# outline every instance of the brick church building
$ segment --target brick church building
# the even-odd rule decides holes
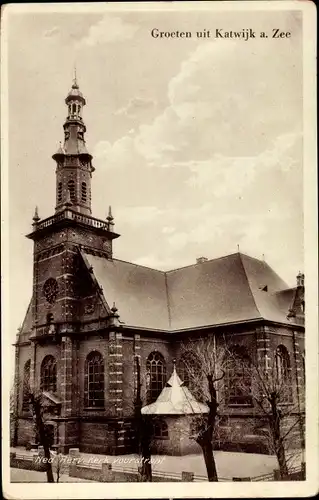
[[[54,215],[40,220],[36,209],[31,232],[27,236],[34,244],[32,298],[15,342],[16,413],[14,440],[19,446],[34,443],[36,439],[33,421],[26,399],[27,386],[42,391],[45,403],[46,423],[52,442],[66,452],[75,446],[86,452],[121,454],[132,451],[132,422],[136,381],[135,357],[139,355],[144,405],[155,401],[173,372],[174,358],[180,379],[184,378],[180,346],[185,340],[214,336],[218,345],[223,342],[257,354],[262,362],[279,350],[292,386],[293,401],[300,401],[304,383],[304,276],[298,273],[296,287],[290,288],[265,261],[238,253],[211,260],[200,258],[192,265],[164,272],[116,259],[113,253],[113,241],[118,238],[111,209],[105,221],[95,218],[91,212],[91,181],[94,169],[85,141],[86,128],[82,116],[85,99],[75,79],[65,100],[68,112],[64,126],[64,142],[53,156],[56,166],[56,203]],[[245,399],[228,378],[219,412],[226,421],[224,447],[234,443],[244,448],[253,442],[256,446],[263,440],[258,432],[258,412],[252,401]],[[165,451],[178,454],[197,449],[175,446],[178,438],[170,436],[164,419],[155,429],[154,443],[166,442]],[[237,433],[230,432],[227,444],[227,431],[235,428]]]

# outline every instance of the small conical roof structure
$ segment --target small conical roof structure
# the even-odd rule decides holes
[[[196,400],[189,390],[180,379],[176,372],[175,363],[173,373],[155,402],[142,408],[142,414],[157,415],[186,415],[208,413],[209,410],[206,404],[201,403]]]

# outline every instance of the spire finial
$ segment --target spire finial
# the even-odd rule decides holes
[[[72,87],[75,88],[79,88],[78,86],[77,79],[77,75],[76,62],[74,65],[74,74],[73,83]]]
[[[33,218],[33,225],[37,224],[39,222],[40,218],[38,214],[38,208],[36,205],[35,210]]]
[[[240,249],[239,244],[237,242],[237,250],[239,253]]]
[[[110,312],[109,320],[110,326],[116,327],[120,326],[120,322],[119,320],[120,314],[119,316],[118,310],[115,304],[115,302],[113,302],[113,305]]]
[[[114,218],[112,214],[112,210],[111,206],[109,206],[108,215],[106,218],[108,223],[108,229],[109,231],[113,231],[114,223]]]

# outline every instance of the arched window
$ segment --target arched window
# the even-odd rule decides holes
[[[230,348],[226,358],[225,369],[225,386],[224,384],[226,401],[227,405],[242,406],[252,405],[251,386],[251,362],[245,347],[235,345]]]
[[[160,419],[156,419],[154,422],[153,428],[154,436],[155,439],[168,439],[168,428],[167,424],[164,420]]]
[[[70,194],[70,198],[72,202],[75,200],[75,181],[71,179],[71,180],[68,181],[68,189]]]
[[[74,102],[72,105],[72,114],[76,114],[76,105]]]
[[[275,354],[275,358],[276,374],[279,397],[282,402],[291,402],[292,398],[291,371],[290,358],[289,354],[285,346],[279,345],[276,350]]]
[[[55,358],[51,355],[47,355],[43,360],[41,366],[41,382],[40,386],[42,391],[56,392],[57,388],[57,375],[56,362]]]
[[[147,360],[147,364],[148,384],[148,401],[152,402],[156,400],[163,388],[166,382],[166,367],[165,362],[163,357],[160,353],[155,351],[150,354]]]
[[[86,407],[97,407],[99,408],[104,407],[104,363],[103,356],[97,351],[93,351],[86,357],[85,378],[85,403]]]
[[[31,361],[29,360],[25,363],[24,367],[23,380],[23,384],[22,407],[23,411],[27,411],[29,408],[29,402],[30,382],[30,373]]]
[[[60,203],[62,200],[62,182],[59,182],[58,185],[58,202]]]
[[[81,189],[81,194],[82,202],[86,202],[87,200],[87,187],[86,182],[82,182]]]

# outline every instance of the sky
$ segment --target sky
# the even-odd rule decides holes
[[[150,267],[167,270],[195,263],[197,257],[215,258],[240,251],[254,257],[264,258],[290,286],[295,286],[297,272],[303,269],[303,152],[302,25],[300,13],[293,11],[259,12],[185,11],[181,12],[117,11],[113,8],[110,13],[85,13],[11,14],[8,33],[9,181],[9,265],[10,327],[13,337],[23,320],[32,292],[32,242],[24,237],[30,231],[35,206],[39,206],[39,216],[44,219],[55,212],[55,163],[52,156],[63,139],[63,124],[67,114],[64,100],[71,86],[75,63],[79,86],[87,101],[83,116],[87,129],[87,148],[93,156],[92,202],[93,216],[104,219],[111,204],[115,221],[115,231],[122,235],[114,243],[114,257]],[[292,33],[288,39],[254,39],[250,40],[196,39],[196,31],[221,29],[238,30],[249,28],[270,33],[274,27]],[[154,27],[162,31],[192,31],[192,38],[152,38],[151,31]]]

